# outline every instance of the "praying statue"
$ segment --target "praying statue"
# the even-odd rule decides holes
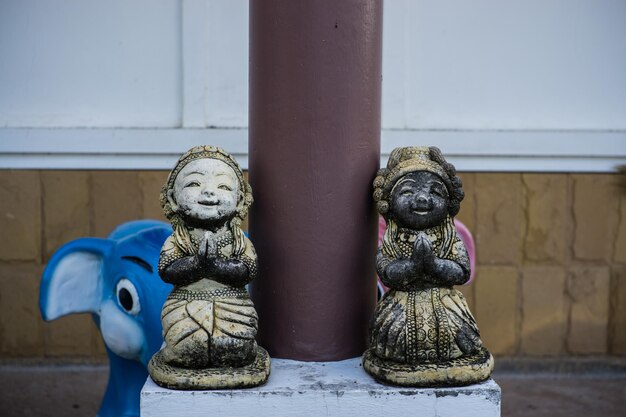
[[[427,387],[467,385],[488,379],[493,368],[493,357],[482,344],[477,324],[462,294],[453,286],[465,284],[470,279],[470,264],[466,248],[457,233],[453,221],[464,195],[461,182],[453,165],[446,162],[439,149],[434,147],[406,147],[395,149],[391,154],[386,168],[380,170],[374,181],[374,198],[379,212],[386,220],[387,228],[376,258],[377,271],[383,283],[390,289],[379,302],[370,325],[369,346],[363,357],[363,365],[366,371],[379,381],[400,386]]]
[[[235,159],[220,148],[209,146],[197,146],[182,155],[169,175],[161,193],[160,200],[165,215],[172,225],[173,233],[166,240],[161,250],[158,268],[160,279],[175,286],[162,307],[161,319],[165,344],[149,363],[149,374],[158,385],[175,389],[212,389],[252,387],[265,383],[270,373],[270,360],[266,351],[257,344],[255,339],[258,328],[258,315],[245,287],[257,274],[257,258],[253,245],[239,227],[253,201],[252,191]]]

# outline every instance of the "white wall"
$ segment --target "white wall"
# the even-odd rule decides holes
[[[385,4],[384,107],[384,127],[392,128],[437,129],[582,130],[626,130],[626,0],[433,0],[429,1],[389,0]]]
[[[246,165],[248,52],[248,0],[0,0],[0,167],[105,168],[168,168],[178,152],[199,141],[218,144],[239,153],[241,162]],[[384,17],[383,106],[383,153],[395,146],[415,144],[438,144],[462,170],[607,171],[626,160],[626,0],[386,0]]]
[[[126,0],[0,0],[0,126],[13,127],[174,127],[180,125],[181,93],[181,9],[178,1]]]

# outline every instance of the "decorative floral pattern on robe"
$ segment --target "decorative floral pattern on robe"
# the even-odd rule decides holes
[[[245,288],[232,287],[212,281],[209,290],[198,290],[194,283],[182,286],[176,286],[167,299],[162,310],[163,337],[167,345],[162,349],[165,361],[174,365],[194,368],[226,366],[254,360],[256,345],[255,338],[258,328],[258,317],[251,300]],[[182,252],[171,235],[163,246],[159,263],[159,271],[163,270],[173,262],[189,255]],[[256,256],[251,242],[246,238],[245,252],[238,258],[249,268],[251,280],[257,273]],[[218,257],[232,258],[233,250],[233,234],[229,232],[217,240]],[[192,238],[195,248],[199,246],[199,242]],[[197,280],[211,280],[210,275]]]
[[[462,294],[451,287],[441,287],[434,284],[427,284],[422,277],[415,280],[406,291],[394,290],[388,291],[378,305],[370,329],[370,345],[379,358],[397,362],[413,364],[443,362],[476,352],[482,346],[477,325]],[[469,271],[469,260],[466,249],[457,234],[451,217],[442,224],[423,231],[431,242],[434,255],[439,258],[452,260],[461,266],[465,271]],[[418,232],[406,229],[400,229],[394,241],[395,245],[391,252],[384,249],[379,250],[377,261],[378,274],[383,277],[382,272],[389,263],[398,259],[411,257]]]

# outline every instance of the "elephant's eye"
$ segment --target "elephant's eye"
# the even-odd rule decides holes
[[[129,280],[125,278],[121,278],[117,285],[116,290],[117,300],[120,307],[130,314],[137,315],[140,311],[140,305],[138,293],[133,283]]]

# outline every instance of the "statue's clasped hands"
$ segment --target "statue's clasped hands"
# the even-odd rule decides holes
[[[213,268],[215,259],[217,258],[217,250],[216,239],[214,233],[210,231],[205,231],[202,239],[199,245],[198,251],[196,255],[196,260],[200,266],[209,271]]]
[[[432,244],[424,232],[419,232],[413,245],[413,251],[410,257],[400,259],[391,263],[387,268],[387,285],[393,288],[401,290],[406,290],[413,287],[418,283],[434,283],[433,279],[435,275],[437,258],[434,254]]]
[[[431,274],[435,267],[435,260],[436,258],[433,252],[432,244],[428,238],[423,232],[419,232],[413,246],[413,252],[411,255],[410,259],[413,265],[413,269],[415,280],[427,278]]]

